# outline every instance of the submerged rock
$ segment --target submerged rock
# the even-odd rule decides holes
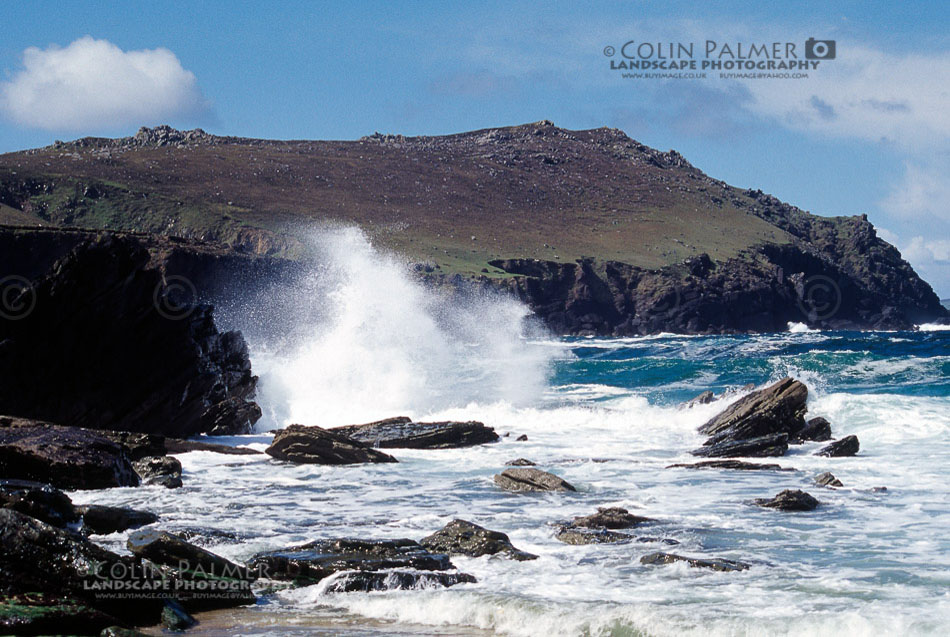
[[[498,441],[499,437],[492,428],[476,421],[460,422],[413,422],[407,417],[399,417],[366,424],[335,427],[331,431],[374,447],[383,448],[439,449],[468,447]]]
[[[494,476],[494,483],[505,490],[519,492],[568,491],[576,491],[575,487],[561,478],[553,474],[533,468],[516,468],[508,469]]]
[[[860,447],[858,438],[853,435],[849,435],[826,446],[815,453],[815,455],[830,457],[840,457],[853,456],[857,454]]]
[[[831,426],[828,420],[822,417],[816,417],[808,420],[804,429],[798,434],[797,438],[802,441],[826,441],[832,438]]]
[[[751,568],[747,563],[719,558],[707,559],[692,558],[675,554],[659,552],[655,552],[642,557],[640,561],[642,564],[653,565],[662,565],[671,564],[677,562],[684,562],[692,567],[707,568],[718,571],[727,572],[743,571]]]
[[[819,501],[808,493],[800,490],[784,490],[771,499],[763,498],[755,499],[753,503],[758,506],[786,511],[809,511],[813,510],[819,506]]]
[[[168,488],[177,488],[182,486],[182,466],[179,460],[170,456],[156,456],[154,457],[146,457],[134,462],[133,467],[143,484],[150,485],[159,485]]]
[[[409,539],[379,540],[368,540],[341,538],[314,541],[300,546],[261,553],[254,557],[250,564],[261,577],[278,580],[291,581],[301,585],[313,584],[339,571],[378,571],[388,569],[408,569],[430,571],[441,571],[455,569],[447,555],[432,553],[417,542]]]
[[[725,440],[696,449],[690,452],[693,455],[701,457],[776,457],[784,455],[788,449],[788,436],[785,432],[747,439],[733,440]]]
[[[608,508],[598,508],[597,512],[592,515],[574,518],[570,525],[572,527],[615,529],[622,529],[633,528],[645,523],[655,521],[651,518],[633,515],[623,508],[617,507],[612,507]]]
[[[391,456],[371,448],[366,444],[346,437],[341,434],[318,427],[307,427],[300,425],[291,425],[276,433],[272,443],[266,450],[267,454],[279,460],[284,460],[297,463],[320,464],[391,463],[398,461]]]
[[[332,593],[365,592],[395,590],[419,590],[451,587],[463,583],[477,583],[476,577],[465,573],[422,572],[394,570],[381,572],[371,571],[361,571],[345,573],[333,579],[327,586],[325,592]]]
[[[712,460],[693,463],[677,464],[670,465],[665,468],[711,469],[752,470],[791,471],[795,469],[783,467],[777,464],[763,463],[753,463],[736,460]]]
[[[48,484],[23,480],[0,480],[0,508],[10,509],[37,519],[56,527],[62,528],[71,523],[78,522],[79,516],[70,498],[61,491],[52,487]]]
[[[132,466],[125,447],[91,430],[55,425],[39,421],[0,416],[0,478],[28,479],[46,483],[62,489],[97,489],[124,486],[138,486],[139,479]]]
[[[125,507],[118,507],[98,505],[77,506],[77,512],[82,516],[83,526],[91,534],[104,535],[136,528],[150,524],[158,521],[159,516],[153,513]]]
[[[505,465],[508,466],[524,467],[527,466],[535,466],[538,464],[528,459],[522,458],[518,458],[506,462]]]
[[[830,472],[825,472],[818,475],[814,478],[816,484],[821,486],[836,487],[842,487],[843,483]]]
[[[537,559],[537,556],[515,548],[511,543],[509,538],[505,533],[493,531],[464,520],[456,519],[435,533],[420,540],[420,544],[430,551],[454,555],[464,555],[474,557],[501,554],[511,559],[521,561]]]
[[[603,528],[584,528],[567,525],[559,528],[555,535],[556,539],[567,544],[578,545],[631,542],[635,539],[632,535],[621,533]]]

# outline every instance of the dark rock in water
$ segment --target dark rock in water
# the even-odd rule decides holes
[[[158,621],[162,605],[160,600],[136,596],[113,599],[102,587],[104,583],[117,582],[126,587],[147,585],[158,580],[132,558],[120,556],[95,545],[76,533],[51,526],[36,519],[8,509],[0,509],[0,598],[8,599],[12,596],[41,594],[49,597],[64,598],[92,608],[113,618],[102,627],[118,623],[134,625],[153,624]]]
[[[528,441],[528,437],[526,434],[522,434],[516,438],[516,441],[520,441],[518,442],[524,441]]]
[[[815,455],[831,457],[838,457],[853,456],[857,454],[860,446],[858,438],[853,435],[849,435],[826,446],[819,450]]]
[[[703,457],[775,457],[784,455],[788,448],[788,436],[785,432],[748,439],[732,440],[726,440],[707,446],[701,447],[690,452],[693,455]]]
[[[190,543],[178,536],[168,532],[151,529],[145,529],[131,533],[127,541],[127,548],[136,556],[147,559],[154,563],[170,567],[179,571],[193,573],[213,578],[223,578],[239,580],[253,581],[257,576],[252,570]]]
[[[382,572],[368,571],[358,571],[346,573],[334,579],[326,588],[326,592],[335,593],[382,591],[393,590],[419,590],[445,588],[464,583],[477,583],[476,577],[465,573],[420,572],[410,571],[386,571]]]
[[[138,486],[139,479],[131,464],[125,447],[93,431],[23,419],[0,417],[0,478],[13,478],[39,481],[64,489],[97,489],[121,486]]]
[[[130,508],[98,505],[77,506],[77,511],[82,517],[84,528],[92,534],[104,535],[140,527],[158,521],[159,516],[150,512],[137,510]]]
[[[783,467],[777,464],[763,463],[753,463],[736,460],[713,460],[693,463],[677,464],[670,465],[665,468],[711,469],[752,470],[794,471],[794,469]]]
[[[263,577],[278,580],[291,581],[303,585],[315,583],[337,572],[354,570],[363,571],[377,571],[387,569],[407,569],[431,571],[449,570],[455,568],[447,555],[431,553],[418,543],[408,539],[382,540],[366,540],[343,538],[316,541],[300,546],[258,554],[251,562],[251,566]]]
[[[218,453],[234,455],[258,455],[264,453],[254,449],[243,447],[239,447],[193,440],[186,440],[171,438],[165,439],[165,446],[168,454],[175,454],[184,453],[192,451],[208,451]]]
[[[277,459],[298,463],[321,464],[391,463],[398,461],[389,455],[373,449],[369,445],[346,437],[340,434],[314,426],[291,425],[276,433],[272,443],[266,450],[267,454]]]
[[[64,628],[68,627],[68,633],[74,635],[97,635],[119,621],[114,617],[101,612],[84,602],[68,597],[35,593],[6,596],[0,600],[0,635],[55,635],[64,633]]]
[[[651,518],[638,516],[629,513],[626,509],[618,507],[612,507],[608,508],[598,508],[598,512],[588,516],[574,518],[570,525],[573,527],[619,529],[633,528],[645,523],[655,521]]]
[[[842,487],[843,483],[830,472],[825,472],[818,475],[814,478],[816,484],[821,486],[836,487]]]
[[[170,456],[158,456],[156,457],[146,457],[134,462],[133,467],[143,484],[150,485],[159,485],[168,488],[177,488],[182,486],[182,466],[179,460]]]
[[[524,492],[562,491],[576,491],[575,487],[556,475],[533,468],[517,468],[513,469],[507,469],[500,474],[494,476],[494,483],[507,491]]]
[[[607,543],[617,543],[634,541],[635,537],[624,533],[620,533],[603,528],[584,528],[569,526],[561,526],[555,534],[555,538],[564,543],[574,545],[581,545]]]
[[[399,417],[362,425],[353,425],[333,428],[330,431],[374,447],[388,448],[441,449],[466,447],[487,443],[496,442],[500,439],[493,429],[478,421],[460,422],[450,422],[416,423],[405,417]]]
[[[523,458],[519,458],[517,459],[511,460],[505,463],[506,466],[514,466],[519,467],[532,466],[536,466],[536,463],[530,460]]]
[[[696,405],[703,405],[711,403],[716,399],[714,393],[711,391],[707,390],[696,396],[685,403],[685,408],[691,408]]]
[[[813,510],[819,506],[819,501],[809,494],[800,490],[784,490],[771,499],[763,498],[755,499],[754,504],[763,507],[776,509],[786,511],[809,511]]]
[[[816,417],[808,420],[804,429],[798,434],[797,439],[804,441],[826,441],[832,438],[831,424],[825,418],[821,417]]]
[[[181,632],[186,630],[197,624],[197,620],[193,617],[177,602],[173,600],[166,600],[161,615],[161,625],[172,632]]]
[[[122,445],[126,448],[130,458],[133,462],[146,457],[162,456],[166,455],[165,439],[164,435],[135,432],[100,430],[96,430],[97,435],[102,436]]]
[[[95,241],[81,244],[60,260],[29,289],[33,310],[21,320],[0,322],[0,412],[73,426],[122,431],[157,433],[182,437],[212,430],[246,434],[261,413],[249,400],[253,395],[257,379],[252,375],[246,342],[238,332],[219,333],[213,321],[211,306],[198,303],[194,286],[184,277],[167,277],[160,267],[154,267],[144,239],[106,234]]]
[[[131,629],[124,628],[116,625],[117,626],[110,626],[104,629],[99,633],[99,637],[148,637],[147,634]]]
[[[707,560],[660,552],[656,552],[642,557],[640,561],[642,564],[655,565],[662,565],[671,564],[677,562],[686,562],[690,567],[709,568],[718,571],[727,572],[731,572],[747,570],[751,566],[742,562],[718,558]]]
[[[10,509],[37,519],[53,526],[61,528],[79,520],[79,516],[68,496],[47,484],[23,480],[0,480],[0,508]]]
[[[430,551],[454,555],[464,555],[474,557],[489,555],[501,554],[511,559],[521,561],[537,559],[537,556],[517,549],[512,545],[509,538],[505,533],[493,531],[464,520],[456,519],[435,533],[420,540],[420,544]]]
[[[768,387],[752,393],[737,401],[699,428],[700,433],[710,436],[704,445],[709,446],[724,442],[732,442],[763,437],[783,433],[790,437],[796,436],[805,426],[804,416],[808,391],[805,385],[799,381],[787,377]]]

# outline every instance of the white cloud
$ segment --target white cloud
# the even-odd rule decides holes
[[[25,50],[22,57],[23,67],[8,81],[0,83],[0,110],[17,124],[41,129],[70,131],[111,129],[156,123],[176,117],[193,117],[207,112],[209,108],[197,85],[194,74],[184,69],[175,54],[164,48],[126,52],[107,40],[97,40],[87,36],[62,47],[53,45],[46,49],[32,47]]]
[[[925,264],[930,263],[946,263],[950,264],[950,240],[936,239],[938,240],[928,240],[921,236],[917,236],[912,239],[903,251],[903,256],[909,261]]]
[[[946,177],[950,168],[950,164],[938,160],[926,164],[916,163],[906,163],[904,174],[880,205],[883,210],[897,217],[908,219],[936,219],[950,222],[950,182]]]

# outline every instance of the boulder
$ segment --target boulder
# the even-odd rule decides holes
[[[367,424],[346,426],[333,428],[331,431],[373,447],[387,448],[439,449],[468,447],[486,443],[497,442],[499,437],[492,428],[476,421],[460,422],[413,422],[407,417],[399,417]]]
[[[130,534],[127,541],[127,548],[135,555],[155,563],[173,568],[181,572],[197,574],[212,578],[223,578],[237,580],[254,581],[256,574],[245,566],[236,564],[225,558],[190,543],[175,534],[155,529],[143,529]]]
[[[814,477],[814,479],[816,484],[820,486],[837,487],[842,487],[843,483],[830,472],[824,472]]]
[[[272,443],[266,450],[267,454],[279,460],[309,464],[328,464],[387,463],[398,462],[395,458],[372,448],[367,444],[346,437],[338,433],[314,426],[291,425],[276,433]]]
[[[505,465],[508,466],[524,467],[527,466],[536,466],[537,463],[527,459],[523,458],[518,458],[506,462]]]
[[[316,583],[333,574],[342,571],[378,571],[388,569],[408,569],[430,571],[441,571],[455,569],[448,556],[430,552],[417,542],[409,539],[379,540],[369,540],[343,538],[314,541],[300,546],[260,553],[251,560],[250,564],[261,577],[277,580],[290,581],[303,585]]]
[[[37,519],[56,527],[62,528],[72,523],[79,521],[79,516],[68,496],[47,484],[37,482],[21,480],[0,480],[0,508],[10,509]]]
[[[567,544],[576,545],[598,544],[605,543],[619,543],[632,541],[636,538],[631,535],[610,530],[603,528],[592,529],[569,526],[560,526],[555,535],[556,539]]]
[[[494,476],[494,483],[505,490],[517,492],[576,491],[574,486],[554,474],[532,468],[516,468],[505,470],[501,473]]]
[[[689,452],[693,455],[701,457],[775,457],[784,455],[788,449],[788,433],[777,433],[748,439],[730,440],[723,440],[714,444],[709,444]]]
[[[807,421],[803,430],[798,434],[797,438],[802,441],[826,441],[832,438],[831,426],[828,420],[822,417],[815,417]]]
[[[809,494],[800,490],[792,490],[788,489],[781,492],[771,499],[765,498],[754,499],[754,503],[758,506],[786,511],[811,511],[818,507],[819,501]]]
[[[651,518],[631,514],[626,509],[618,507],[611,507],[609,508],[598,508],[597,512],[588,516],[576,517],[570,524],[571,527],[595,528],[610,529],[622,529],[633,528],[645,523],[655,521]]]
[[[519,442],[528,441],[528,437],[526,434],[522,434],[517,437],[515,440]]]
[[[182,486],[182,466],[179,460],[170,456],[152,456],[143,458],[134,462],[133,467],[143,484],[163,486],[167,488],[177,488]]]
[[[723,572],[733,572],[747,570],[751,566],[742,562],[719,558],[709,559],[705,559],[693,558],[674,554],[659,552],[655,552],[642,557],[639,561],[643,564],[652,565],[665,565],[677,562],[683,562],[692,567],[705,568]]]
[[[396,590],[418,590],[444,588],[450,587],[462,583],[477,583],[476,577],[465,573],[421,572],[415,571],[392,570],[379,572],[375,571],[363,571],[347,572],[333,578],[326,587],[325,592],[332,593],[365,592]]]
[[[472,557],[477,557],[500,554],[511,559],[521,561],[537,559],[537,556],[517,549],[512,545],[508,536],[504,533],[490,530],[467,521],[459,519],[455,519],[437,532],[420,540],[420,545],[433,552],[444,553],[450,555],[464,555]]]
[[[849,435],[830,444],[817,451],[815,455],[830,457],[840,457],[853,456],[857,454],[860,447],[858,438],[853,435]]]
[[[236,446],[232,446],[193,440],[186,440],[171,438],[165,439],[165,447],[168,454],[175,454],[184,453],[192,451],[207,451],[224,454],[235,455],[258,455],[264,453],[251,448]]]
[[[17,418],[0,417],[0,478],[28,479],[46,483],[62,489],[97,489],[124,486],[138,486],[139,479],[132,466],[126,448],[94,431]]]
[[[247,433],[261,412],[250,400],[258,380],[252,375],[246,342],[239,332],[219,333],[212,317],[212,306],[199,303],[194,285],[182,277],[170,277],[152,263],[145,239],[107,234],[79,245],[58,261],[27,292],[34,309],[20,320],[0,322],[0,412],[72,426],[185,437],[203,432]]]
[[[153,513],[125,507],[118,507],[99,505],[87,505],[76,508],[77,513],[82,516],[83,527],[90,534],[104,535],[141,527],[158,521],[159,516]]]
[[[753,463],[736,460],[712,460],[693,463],[677,464],[670,465],[665,468],[711,469],[749,470],[794,471],[794,469],[780,466],[782,465],[767,463]]]
[[[125,447],[132,462],[148,457],[161,456],[166,456],[165,437],[159,434],[154,434],[135,432],[104,430],[96,430],[97,435],[105,437]]]

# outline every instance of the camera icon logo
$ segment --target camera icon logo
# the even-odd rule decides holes
[[[836,58],[836,40],[817,40],[812,37],[807,40],[805,44],[805,58],[815,60],[828,60]]]

